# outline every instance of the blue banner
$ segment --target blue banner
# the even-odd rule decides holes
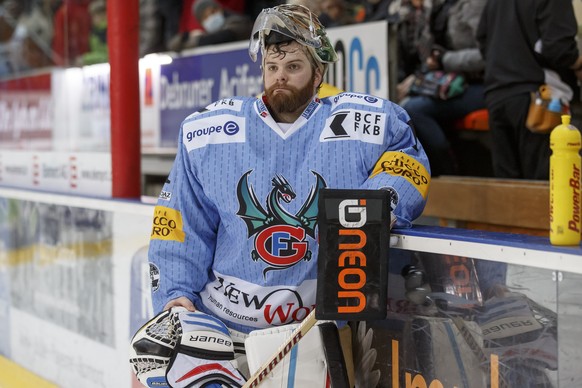
[[[187,57],[175,58],[172,63],[161,67],[160,91],[161,131],[161,147],[176,147],[178,143],[178,135],[181,122],[189,115],[217,100],[235,96],[249,96],[256,95],[262,92],[262,78],[259,64],[251,61],[246,48],[222,52],[197,55]]]

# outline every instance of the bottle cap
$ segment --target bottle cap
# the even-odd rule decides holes
[[[582,143],[581,133],[575,126],[571,125],[571,115],[561,115],[562,124],[555,127],[550,134],[550,148],[553,150],[559,149],[580,150]]]

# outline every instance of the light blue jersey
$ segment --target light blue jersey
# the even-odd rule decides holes
[[[393,191],[392,209],[397,218],[396,227],[408,227],[424,208],[431,174],[426,155],[408,123],[410,119],[402,108],[384,99],[356,93],[342,93],[336,96],[311,101],[299,119],[284,133],[275,121],[260,98],[235,98],[221,100],[186,118],[182,124],[178,152],[172,169],[156,206],[149,252],[154,308],[159,313],[168,301],[183,296],[190,298],[199,310],[217,316],[230,328],[245,332],[255,329],[299,322],[314,308],[317,270],[318,232],[316,219],[318,193],[321,188],[377,189],[384,188]]]

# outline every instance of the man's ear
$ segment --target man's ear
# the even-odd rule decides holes
[[[319,89],[320,85],[321,86],[323,79],[323,73],[320,67],[315,67],[314,86],[314,88]]]

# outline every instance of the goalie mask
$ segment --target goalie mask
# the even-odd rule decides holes
[[[278,43],[287,40],[293,40],[307,47],[313,57],[319,62],[323,64],[333,63],[337,61],[338,57],[326,34],[326,32],[316,15],[304,6],[283,4],[272,8],[263,9],[255,21],[249,45],[249,54],[254,63],[260,50],[263,55],[266,45],[270,43]]]

